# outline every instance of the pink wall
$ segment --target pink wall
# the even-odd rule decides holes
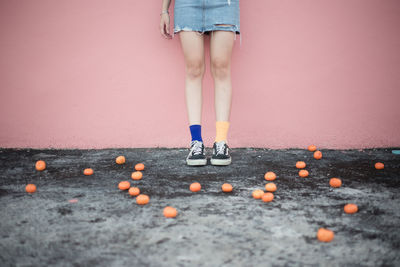
[[[111,0],[1,0],[0,8],[0,147],[65,148],[148,147],[186,147],[190,141],[184,96],[184,64],[178,34],[171,40],[163,39],[159,32],[161,1]],[[400,146],[400,0],[288,1],[242,0],[240,4],[242,44],[236,38],[232,67],[233,97],[230,132],[228,138],[231,147],[303,148],[312,143],[321,148],[359,148]],[[206,146],[211,146],[215,135],[215,120],[213,100],[213,85],[208,59],[204,87],[203,118],[203,134]],[[209,36],[206,40],[206,56],[209,57]],[[171,32],[173,24],[173,1],[171,7]]]

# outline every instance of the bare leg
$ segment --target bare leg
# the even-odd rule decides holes
[[[211,36],[210,41],[211,72],[214,80],[216,121],[230,121],[230,115],[232,94],[231,73],[231,56],[234,43],[234,33],[229,31],[214,31]]]
[[[186,72],[185,77],[185,94],[189,125],[197,124],[201,124],[202,106],[202,82],[205,70],[204,47],[204,36],[195,31],[180,31],[179,34],[180,39],[185,61],[185,68]]]

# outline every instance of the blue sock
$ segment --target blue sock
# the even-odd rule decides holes
[[[188,128],[190,128],[191,135],[192,137],[192,141],[196,140],[201,141],[203,141],[201,135],[201,125],[192,125]]]

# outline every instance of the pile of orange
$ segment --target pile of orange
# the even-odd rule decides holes
[[[331,242],[334,238],[334,233],[332,230],[324,228],[320,228],[317,233],[317,239],[322,242]],[[356,213],[358,210],[357,204],[349,203],[344,206],[344,212],[350,214]],[[322,158],[322,152],[318,150],[317,149],[315,145],[310,145],[308,148],[309,151],[314,152],[313,157],[318,160]],[[342,181],[340,178],[334,177],[329,180],[329,184],[331,187],[338,188],[342,186]],[[383,163],[378,162],[374,165],[376,169],[383,169]],[[296,162],[296,167],[299,168],[298,166],[304,166],[305,168],[305,162],[304,164],[300,164],[300,162]],[[300,171],[299,174],[302,178],[308,176],[308,172],[306,173],[300,174]]]
[[[260,189],[257,189],[252,192],[252,194],[253,198],[258,199],[260,199],[265,202],[269,202],[273,200],[274,196],[273,193],[269,192],[264,192],[264,191]]]
[[[130,182],[126,181],[121,181],[118,186],[120,190],[128,190],[129,195],[132,196],[136,197],[136,203],[140,205],[144,205],[148,204],[150,199],[148,195],[144,194],[141,194],[141,192],[139,188],[134,186],[131,187],[131,186]],[[140,171],[143,171],[145,167],[143,163],[137,163],[134,167],[135,171],[131,173],[131,178],[136,181],[142,179],[143,175],[144,174]],[[123,156],[118,156],[116,160],[117,165],[118,164],[124,164],[125,162],[125,157]]]
[[[262,191],[264,190],[258,189],[252,191],[253,198],[257,199],[261,199],[265,202],[269,202],[273,200],[274,196],[273,192],[277,190],[276,184],[270,182],[265,185],[265,189],[267,192]],[[329,242],[333,239],[334,235],[333,231],[328,229],[322,228],[318,231],[317,236],[318,240],[325,242]],[[297,161],[295,165],[298,170],[299,168],[298,175],[303,178],[309,176],[309,171],[305,169],[307,165],[305,161]],[[322,152],[314,145],[310,145],[307,149],[311,152],[313,152],[314,159],[318,160],[322,159]],[[340,178],[335,177],[330,179],[329,183],[331,187],[337,188],[342,186],[342,182]],[[357,205],[353,204],[347,204],[344,208],[345,212],[350,214],[358,211]],[[264,174],[264,179],[268,181],[272,181],[276,180],[277,176],[273,171],[269,171]],[[374,165],[376,169],[383,169],[383,163],[378,162]]]
[[[277,188],[276,184],[272,182],[267,182],[269,183],[265,184],[265,190],[268,192],[263,192],[265,191],[261,189],[257,189],[253,191],[252,192],[252,197],[255,199],[260,199],[264,202],[271,202],[274,198],[274,194],[271,192],[275,192],[277,189]],[[277,176],[274,171],[267,171],[264,175],[264,179],[268,181],[272,181],[276,180]]]

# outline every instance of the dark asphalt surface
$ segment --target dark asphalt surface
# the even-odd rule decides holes
[[[185,165],[186,149],[142,149],[66,150],[0,149],[0,266],[268,266],[400,266],[400,155],[391,154],[392,149],[338,150],[322,149],[323,159],[315,160],[312,152],[301,149],[278,150],[243,148],[232,149],[233,164],[226,167],[211,166],[191,167]],[[267,203],[252,198],[251,194],[254,189],[265,189],[264,173],[271,170],[277,174],[276,184],[278,188],[273,202]],[[125,191],[116,188],[121,180],[127,180],[150,196],[150,203],[142,207]],[[321,226],[335,231],[335,239],[329,243],[321,243],[316,238],[316,232]],[[145,163],[142,181],[133,181],[130,177],[134,164]],[[299,160],[305,161],[310,175],[306,178],[300,178],[294,164]],[[164,218],[162,211],[167,204],[175,207],[179,213],[176,218]],[[342,207],[347,203],[356,203],[360,211],[355,214],[345,214]],[[328,180],[333,177],[340,177],[343,183],[342,188],[331,188]],[[202,190],[196,194],[189,191],[189,185],[196,181],[202,183]],[[41,172],[35,171],[35,162],[40,159],[46,161],[47,169]],[[31,195],[25,192],[26,183],[37,184],[37,192]],[[223,193],[220,186],[225,182],[233,184],[233,193]],[[123,154],[127,160],[124,165],[117,165],[114,158]],[[89,167],[94,169],[93,176],[83,176],[82,170]],[[379,161],[385,163],[385,170],[376,170],[373,164]],[[78,203],[70,203],[69,199],[77,199]]]

